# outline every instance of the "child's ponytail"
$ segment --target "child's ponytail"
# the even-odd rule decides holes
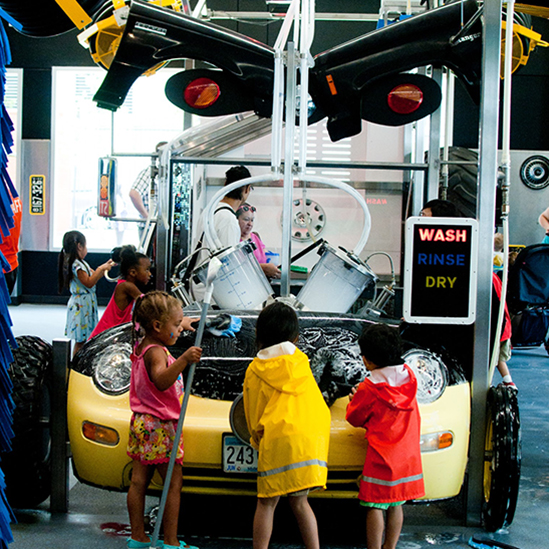
[[[145,334],[144,328],[139,321],[139,318],[141,318],[141,307],[145,294],[142,294],[136,298],[132,314],[132,349],[135,345]]]
[[[68,279],[67,274],[66,263],[67,263],[66,259],[66,255],[63,250],[61,250],[58,257],[58,292],[60,295],[67,286],[67,281]]]
[[[68,289],[73,276],[72,271],[73,262],[78,258],[78,244],[85,246],[86,242],[85,236],[79,231],[74,230],[66,232],[63,238],[63,248],[58,257],[58,289],[59,293],[62,293],[63,289]]]

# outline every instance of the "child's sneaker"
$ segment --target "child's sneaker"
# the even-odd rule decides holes
[[[127,538],[126,542],[127,546],[128,549],[149,549],[151,546],[151,541],[147,542],[142,542],[134,540],[130,537],[131,538]],[[161,547],[161,544],[156,546]],[[162,541],[158,543],[162,544]]]
[[[518,388],[517,387],[513,381],[509,381],[511,382],[502,382],[502,385],[518,392]]]
[[[164,548],[169,549],[198,549],[198,547],[190,545],[181,540],[179,546],[163,545]]]

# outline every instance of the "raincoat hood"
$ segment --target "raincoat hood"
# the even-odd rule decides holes
[[[417,380],[407,365],[400,365],[398,366],[390,366],[375,370],[371,377],[376,391],[380,399],[380,403],[392,409],[404,411],[408,411],[416,406]]]
[[[290,349],[288,345],[284,350],[294,350],[293,354],[288,353],[265,359],[259,358],[263,353],[259,353],[257,358],[251,363],[249,367],[253,373],[265,383],[280,392],[293,395],[301,394],[306,390],[307,384],[311,376],[311,371],[307,357],[304,353],[292,345]]]

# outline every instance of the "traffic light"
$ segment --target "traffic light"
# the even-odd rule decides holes
[[[334,142],[361,132],[362,120],[393,126],[406,124],[431,114],[440,106],[441,92],[436,81],[414,71],[422,66],[447,67],[459,76],[472,98],[478,103],[480,96],[482,38],[481,10],[475,0],[465,0],[446,4],[374,31],[318,54],[310,71],[309,92],[315,107],[309,121],[313,123],[326,116],[329,135]],[[188,59],[204,62],[209,68],[182,71],[167,82],[166,94],[175,105],[189,112],[204,116],[215,116],[253,110],[260,116],[271,117],[273,104],[274,56],[273,48],[241,34],[162,6],[164,0],[152,3],[141,0],[78,0],[81,6],[100,28],[101,18],[113,19],[112,12],[115,7],[117,30],[111,39],[109,27],[105,28],[106,45],[90,34],[90,49],[95,60],[109,70],[94,99],[100,107],[118,110],[135,80],[144,73],[153,72],[171,59]],[[24,21],[26,33],[43,36],[51,15],[60,16],[59,23],[49,31],[59,31],[70,25],[67,15],[59,11],[58,0],[27,0],[22,9],[20,0],[0,0],[0,7]],[[43,13],[45,21],[36,16]]]
[[[170,78],[166,84],[165,91],[167,98],[175,105],[185,111],[202,116],[218,116],[249,111],[253,111],[265,117],[270,117],[272,110],[272,101],[266,97],[255,96],[251,92],[253,85],[249,86],[239,78],[225,71],[213,69],[192,69],[180,72]]]
[[[450,67],[462,79],[474,100],[479,100],[481,66],[482,26],[476,0],[467,0],[442,6],[372,32],[319,54],[310,73],[310,94],[319,114],[328,116],[328,131],[333,141],[359,133],[362,119],[389,126],[403,125],[431,114],[440,105],[441,92],[437,83],[422,74],[413,74],[413,69],[430,65]],[[268,46],[222,27],[140,1],[134,0],[131,4],[125,30],[106,78],[94,98],[99,106],[114,110],[120,106],[134,81],[144,72],[161,62],[184,58],[208,62],[213,68],[184,71],[171,78],[166,87],[166,95],[177,106],[189,112],[205,116],[214,116],[252,110],[264,117],[271,116],[274,69],[274,50]]]
[[[139,76],[159,63],[175,59],[192,59],[206,62],[217,68],[222,74],[215,75],[219,80],[220,101],[217,108],[226,102],[222,88],[226,87],[234,101],[241,94],[252,97],[254,108],[259,115],[271,116],[274,67],[274,50],[268,46],[243,35],[214,24],[202,21],[184,14],[169,10],[138,0],[132,0],[125,29],[107,75],[94,98],[100,107],[115,110],[121,106],[131,86]],[[170,86],[172,96],[176,96],[175,83]],[[186,86],[190,83],[181,75],[180,80]],[[206,108],[201,112],[206,115]],[[248,103],[243,101],[247,108]]]
[[[480,96],[482,28],[476,0],[465,0],[430,10],[372,32],[324,52],[315,57],[315,65],[311,72],[310,92],[314,101],[328,116],[328,131],[333,141],[359,133],[361,129],[361,119],[392,126],[404,124],[417,120],[433,112],[440,104],[441,94],[437,84],[425,76],[404,72],[430,65],[437,67],[445,66],[451,68],[463,81],[473,100],[478,101]]]

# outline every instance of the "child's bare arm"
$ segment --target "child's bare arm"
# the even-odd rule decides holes
[[[107,262],[99,266],[98,266],[96,270],[92,270],[92,274],[90,276],[84,269],[79,269],[77,272],[78,278],[82,284],[88,288],[92,288],[99,281],[106,271],[110,270],[114,264],[114,262],[110,258]]]
[[[180,362],[180,365],[177,366],[181,368],[181,372],[189,365],[200,361],[202,353],[202,349],[200,347],[192,346],[183,353],[174,363],[175,364]]]
[[[117,306],[121,311],[125,310],[128,305],[133,301],[137,299],[142,293],[136,285],[133,282],[125,281],[117,285],[114,295],[114,299]]]
[[[195,327],[192,327],[191,323],[195,322],[199,319],[197,318],[184,316],[183,320],[181,324],[183,330],[188,331],[195,331]]]
[[[145,363],[151,380],[157,389],[161,391],[165,391],[174,384],[178,377],[189,364],[199,361],[202,353],[202,349],[198,347],[191,347],[169,366],[167,366],[167,356],[165,351],[160,347],[153,347],[146,352],[145,359]]]
[[[549,208],[547,208],[547,209],[543,211],[538,220],[540,225],[544,228],[547,233],[549,230]]]

